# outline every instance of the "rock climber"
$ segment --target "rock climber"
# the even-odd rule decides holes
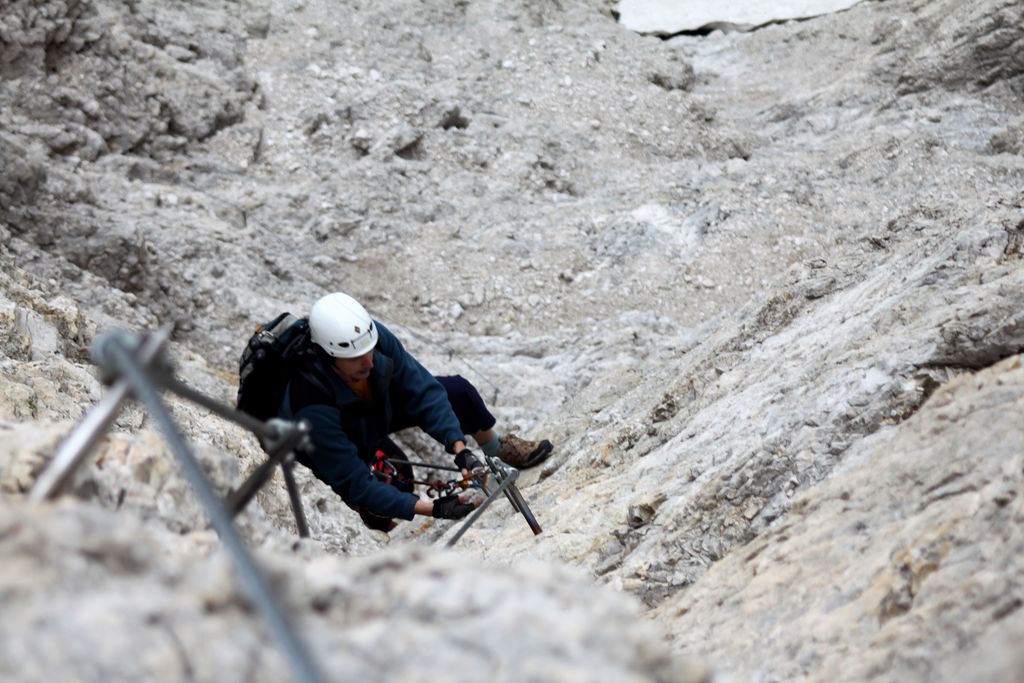
[[[278,416],[289,420],[304,419],[310,423],[313,452],[299,459],[358,513],[368,527],[390,532],[397,519],[410,520],[417,514],[449,519],[461,519],[476,507],[466,496],[451,494],[431,501],[420,499],[408,484],[388,483],[373,476],[370,468],[379,449],[387,453],[395,447],[387,435],[416,425],[445,447],[466,479],[484,467],[466,443],[466,434],[471,435],[482,451],[520,469],[539,465],[553,450],[550,441],[530,441],[494,430],[496,422],[475,387],[460,375],[434,377],[403,346],[395,336],[351,296],[338,292],[321,297],[312,307],[309,318],[310,337],[317,355],[290,379]]]

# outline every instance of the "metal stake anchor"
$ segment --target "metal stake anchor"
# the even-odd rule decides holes
[[[231,519],[160,397],[158,390],[161,385],[181,393],[182,386],[171,378],[169,361],[158,357],[166,346],[170,334],[165,330],[141,340],[123,331],[107,332],[97,338],[93,347],[94,362],[114,381],[113,388],[63,443],[50,466],[41,476],[29,495],[29,500],[40,501],[55,496],[114,421],[120,407],[127,398],[133,397],[145,406],[158,423],[174,455],[229,553],[249,597],[263,616],[290,661],[298,683],[323,683],[325,679],[304,644],[298,637],[277,597],[233,526]],[[188,389],[189,397],[265,437],[276,437],[280,432],[248,417],[238,418],[237,412],[223,407]],[[305,525],[304,515],[300,522],[300,531]],[[303,429],[296,429],[295,434],[303,434]],[[159,360],[155,368],[149,366]],[[299,520],[300,506],[296,513]]]
[[[505,495],[514,509],[524,516],[534,535],[538,535],[543,531],[515,484],[520,474],[517,469],[506,464],[498,459],[485,454],[485,458],[488,465],[499,485],[493,492],[489,491],[487,496],[481,504],[466,520],[461,527],[446,544],[446,547],[452,547],[478,518],[489,505],[501,494]]]

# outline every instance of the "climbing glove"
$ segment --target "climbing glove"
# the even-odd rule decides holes
[[[433,504],[432,516],[435,518],[450,519],[461,519],[475,509],[475,505],[468,503],[463,503],[457,494],[452,494],[436,499]]]
[[[478,460],[470,449],[466,448],[458,453],[455,457],[455,465],[461,469],[472,472],[483,467],[482,463]]]

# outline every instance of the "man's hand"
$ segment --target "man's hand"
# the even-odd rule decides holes
[[[433,503],[432,516],[436,518],[449,519],[460,519],[466,516],[476,508],[474,504],[467,502],[465,497],[461,497],[455,494],[451,494],[437,499]]]
[[[470,449],[466,448],[459,452],[455,457],[455,464],[462,470],[464,478],[469,478],[474,470],[483,469],[483,464],[476,457]]]

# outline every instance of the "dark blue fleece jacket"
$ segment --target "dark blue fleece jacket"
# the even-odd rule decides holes
[[[311,457],[301,459],[319,478],[326,483],[353,509],[365,508],[381,516],[412,520],[416,495],[402,492],[370,475],[370,467],[381,439],[390,433],[412,426],[418,426],[440,443],[451,453],[455,442],[465,438],[443,388],[432,375],[407,352],[396,337],[376,320],[378,341],[374,351],[374,366],[369,377],[373,398],[372,406],[361,400],[331,369],[332,359],[322,358],[312,363],[297,374],[288,385],[279,414],[284,419],[307,419],[312,426],[311,437],[315,450]]]

